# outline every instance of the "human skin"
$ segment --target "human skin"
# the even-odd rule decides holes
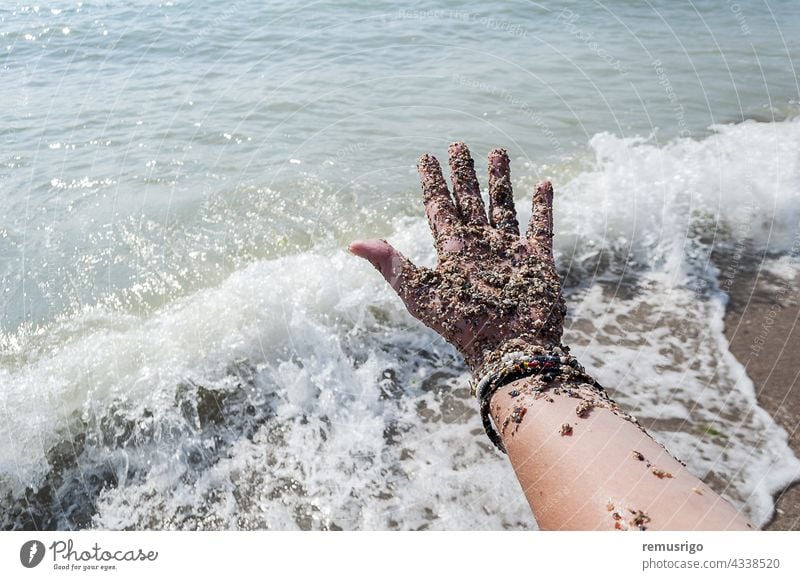
[[[435,269],[417,267],[384,240],[358,240],[349,245],[352,252],[373,264],[397,293],[411,314],[443,336],[463,355],[475,378],[507,353],[560,347],[566,309],[553,257],[553,190],[549,181],[537,184],[533,197],[532,216],[525,235],[520,235],[511,186],[509,159],[504,149],[494,149],[489,155],[489,209],[485,209],[469,149],[461,142],[450,145],[449,154],[453,191],[449,191],[436,158],[425,154],[418,163],[425,209],[439,258]],[[490,412],[516,474],[541,529],[603,530],[748,530],[753,526],[723,499],[692,474],[597,388],[583,383],[580,389],[565,376],[548,383],[535,375],[498,388],[490,400]]]

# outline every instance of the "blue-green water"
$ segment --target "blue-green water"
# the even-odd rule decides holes
[[[520,528],[535,526],[507,464],[487,449],[463,386],[467,373],[447,345],[409,318],[375,273],[343,250],[354,237],[387,236],[418,261],[433,262],[413,164],[424,151],[443,156],[450,141],[465,139],[481,165],[491,146],[508,147],[522,214],[536,179],[555,181],[558,265],[569,278],[572,316],[567,338],[604,384],[618,386],[618,398],[645,418],[682,419],[685,429],[658,435],[699,474],[728,483],[725,493],[760,523],[772,512],[771,492],[798,475],[798,463],[785,444],[785,435],[756,404],[751,383],[727,349],[721,325],[727,287],[710,260],[712,251],[746,246],[783,277],[796,270],[800,183],[797,58],[800,53],[800,13],[795,2],[417,3],[108,2],[0,5],[0,297],[0,480],[5,526],[132,528]],[[697,435],[711,422],[730,435],[722,442]],[[638,292],[614,293],[625,270]]]

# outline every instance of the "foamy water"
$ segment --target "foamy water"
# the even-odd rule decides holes
[[[800,206],[800,133],[784,45],[759,47],[765,85],[753,88],[750,48],[732,43],[726,32],[742,33],[740,13],[727,9],[708,13],[662,8],[666,26],[641,25],[645,8],[612,6],[629,31],[594,50],[585,35],[613,25],[614,17],[575,9],[498,6],[484,15],[455,6],[436,14],[417,9],[263,6],[252,2],[203,11],[189,3],[113,3],[27,7],[1,13],[6,53],[0,94],[14,105],[1,115],[6,127],[0,185],[7,210],[0,225],[0,276],[4,298],[0,342],[0,491],[3,527],[249,529],[524,529],[536,526],[507,460],[490,447],[467,391],[467,371],[453,349],[409,316],[373,268],[343,250],[351,238],[381,234],[421,264],[435,260],[419,200],[413,161],[426,149],[442,155],[449,140],[464,137],[482,159],[491,145],[508,146],[521,221],[526,221],[532,183],[546,175],[555,181],[557,262],[567,284],[570,313],[565,339],[585,366],[677,456],[760,525],[771,517],[773,493],[800,475],[800,464],[786,444],[786,434],[757,404],[752,383],[727,348],[722,323],[730,283],[714,264],[743,247],[780,279],[790,280],[798,270]],[[744,14],[752,39],[777,26],[765,11]],[[698,41],[676,52],[674,30],[694,31]],[[471,68],[452,71],[447,61],[471,50]],[[715,75],[719,63],[705,53],[718,44],[730,76]],[[452,42],[429,40],[450,29]],[[627,56],[642,44],[649,54]]]

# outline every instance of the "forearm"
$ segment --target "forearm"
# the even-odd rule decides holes
[[[561,390],[557,381],[544,386],[536,376],[516,382],[499,389],[491,400],[491,414],[525,494],[541,529],[556,529],[745,530],[753,528],[733,507],[692,474],[637,425],[608,408],[590,407],[579,415],[576,410],[582,399],[570,397]]]

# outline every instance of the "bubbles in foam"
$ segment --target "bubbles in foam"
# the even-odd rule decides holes
[[[72,527],[90,522],[100,527],[308,528],[473,527],[473,507],[462,498],[484,502],[482,527],[530,525],[513,485],[498,495],[496,479],[510,476],[509,469],[487,446],[477,445],[469,431],[478,427],[465,390],[451,395],[451,386],[466,379],[448,348],[407,318],[397,300],[364,262],[338,251],[304,254],[255,264],[230,276],[221,286],[178,301],[148,320],[131,320],[127,328],[92,330],[51,356],[8,376],[8,402],[18,411],[4,423],[5,438],[16,443],[3,449],[4,488],[18,498],[26,485],[46,490],[52,519],[43,526]],[[61,514],[52,508],[68,499],[82,508]],[[461,466],[455,469],[442,450],[451,445]],[[73,453],[61,458],[55,450],[65,441]],[[37,385],[39,397],[26,403],[26,395]],[[24,510],[11,511],[24,521]]]
[[[112,306],[90,306],[50,324],[36,351],[0,368],[2,407],[0,462],[0,493],[8,499],[3,526],[130,528],[429,529],[527,528],[535,525],[507,462],[489,447],[466,389],[466,371],[450,347],[406,314],[400,302],[371,268],[325,239],[293,254],[245,262],[216,286],[199,290],[139,315]],[[584,363],[679,456],[760,523],[772,510],[771,492],[798,475],[798,464],[786,445],[786,436],[756,404],[752,384],[728,352],[721,326],[724,303],[712,254],[739,239],[776,251],[790,249],[796,230],[798,168],[788,155],[800,139],[798,122],[726,126],[704,141],[678,140],[659,148],[653,141],[628,141],[605,135],[595,136],[596,166],[557,186],[557,245],[561,270],[571,272],[568,340]],[[433,264],[434,256],[423,218],[394,220],[392,241],[419,263]],[[775,263],[776,276],[789,267]],[[10,333],[3,344],[17,344]]]
[[[800,463],[787,445],[787,435],[757,403],[754,387],[740,363],[730,354],[722,325],[729,281],[721,282],[719,266],[734,257],[734,270],[751,267],[746,256],[783,253],[781,258],[763,262],[775,274],[792,277],[797,263],[800,207],[800,172],[796,152],[800,144],[800,119],[774,123],[745,123],[713,127],[715,133],[703,140],[677,139],[659,147],[652,139],[621,139],[608,134],[597,135],[589,142],[596,157],[596,169],[582,172],[561,188],[556,207],[557,232],[556,247],[561,255],[561,266],[578,286],[572,291],[570,327],[565,337],[624,405],[632,409],[669,449],[760,524],[767,522],[773,510],[772,494],[800,476]]]

